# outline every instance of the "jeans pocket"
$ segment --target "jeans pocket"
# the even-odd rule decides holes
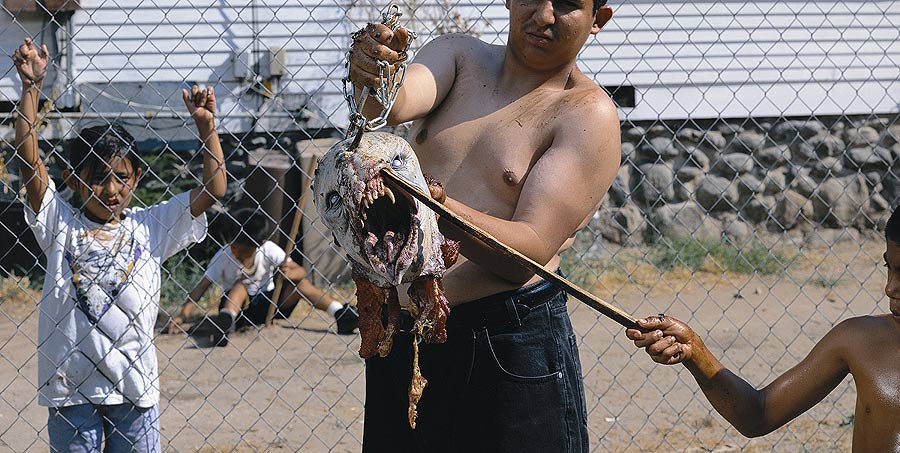
[[[476,343],[482,343],[481,350],[486,353],[485,360],[490,361],[502,378],[519,382],[534,384],[539,384],[563,378],[563,372],[559,364],[558,348],[552,337],[542,338],[529,337],[522,335],[497,335],[493,337],[485,330],[477,335]]]

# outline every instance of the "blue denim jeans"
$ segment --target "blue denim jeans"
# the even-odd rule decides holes
[[[129,404],[107,405],[81,404],[70,406],[49,408],[48,432],[51,452],[56,453],[70,452],[74,453],[89,452],[99,452],[105,440],[102,451],[111,453],[128,452],[160,452],[160,431],[158,407],[142,408]]]
[[[463,304],[451,310],[448,322],[448,341],[444,344],[420,344],[420,368],[428,384],[418,405],[417,428],[410,429],[407,416],[408,394],[412,365],[412,335],[397,334],[390,356],[384,358],[377,357],[366,360],[366,393],[363,452],[587,452],[589,447],[583,383],[575,336],[566,309],[567,295],[546,282],[540,282],[522,289]]]

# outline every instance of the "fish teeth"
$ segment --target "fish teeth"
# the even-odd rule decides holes
[[[395,197],[393,193],[390,188],[386,187],[384,189],[385,193],[391,201],[392,204],[395,204]]]

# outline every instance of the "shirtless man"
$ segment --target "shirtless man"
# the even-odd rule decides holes
[[[507,46],[491,45],[466,35],[444,35],[428,43],[417,53],[389,118],[390,125],[415,120],[409,138],[424,171],[444,184],[432,194],[452,210],[551,270],[558,268],[561,253],[598,208],[620,165],[620,131],[616,108],[606,93],[579,70],[575,58],[589,36],[598,33],[613,15],[605,0],[518,0],[505,3],[511,15]],[[588,451],[586,411],[575,337],[566,310],[564,293],[443,221],[440,226],[445,235],[461,242],[462,260],[447,272],[443,280],[451,308],[447,344],[421,346],[420,366],[429,383],[419,404],[418,428],[412,432],[407,423],[407,388],[410,380],[411,342],[399,337],[389,357],[366,360],[367,392],[363,446],[365,451]],[[356,37],[351,55],[351,78],[359,85],[378,86],[377,59],[397,64],[408,41],[408,31],[372,24]],[[382,107],[368,103],[366,114],[375,114]]]
[[[890,314],[851,318],[835,326],[800,363],[777,378],[762,390],[758,390],[722,365],[706,347],[700,337],[681,321],[670,317],[651,317],[637,321],[648,333],[632,329],[625,332],[637,347],[643,347],[655,362],[666,364],[684,363],[712,405],[726,420],[747,437],[763,436],[780,427],[812,407],[830,393],[848,373],[853,376],[857,391],[853,438],[853,452],[900,452],[900,327],[900,210],[893,213],[886,227],[886,251],[884,258],[888,273],[885,293],[890,301]]]

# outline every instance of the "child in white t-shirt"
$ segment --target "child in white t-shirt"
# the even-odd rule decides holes
[[[190,329],[189,333],[202,345],[227,346],[227,334],[235,329],[251,325],[264,325],[269,308],[273,304],[276,272],[281,272],[286,279],[284,288],[275,312],[275,318],[288,319],[302,296],[311,302],[316,308],[335,316],[338,334],[351,334],[358,325],[358,316],[355,307],[327,298],[323,292],[306,279],[306,270],[288,257],[283,249],[267,239],[271,234],[269,222],[264,213],[241,209],[230,217],[233,223],[229,229],[229,244],[220,249],[211,260],[202,279],[189,294],[178,315],[174,316],[164,329],[165,333],[177,333],[212,283],[224,290],[218,313],[215,317],[205,319]]]
[[[62,173],[67,186],[74,192],[73,202],[62,199],[40,158],[35,123],[41,85],[49,59],[45,45],[39,50],[28,38],[12,57],[22,82],[22,96],[16,121],[16,151],[26,192],[26,219],[48,260],[39,310],[38,351],[38,404],[49,407],[48,431],[51,451],[100,451],[105,442],[105,451],[159,451],[159,384],[153,330],[158,312],[163,260],[206,235],[206,210],[225,194],[226,182],[222,152],[214,124],[215,98],[211,88],[183,92],[184,101],[204,142],[203,186],[146,209],[127,209],[143,172],[133,136],[117,124],[82,129],[69,150],[69,168]]]

